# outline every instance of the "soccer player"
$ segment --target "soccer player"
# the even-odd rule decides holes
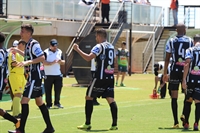
[[[198,131],[198,125],[200,117],[200,83],[199,85],[200,77],[200,65],[199,61],[200,57],[200,34],[199,36],[198,34],[194,36],[194,44],[196,45],[186,50],[186,54],[185,59],[186,59],[184,69],[183,79],[182,84],[183,88],[186,89],[187,93],[186,94],[186,101],[184,104],[186,110],[190,111],[191,109],[191,104],[193,100],[194,100],[196,108],[195,109],[195,119],[193,131]],[[189,122],[188,120],[189,114],[186,115],[188,115],[187,118],[185,113],[185,123],[184,128],[187,129],[189,128]]]
[[[49,112],[46,106],[43,102],[42,97],[42,89],[41,87],[42,79],[40,71],[40,62],[43,62],[45,58],[44,59],[44,54],[40,46],[39,42],[32,38],[32,33],[33,35],[34,30],[33,26],[30,24],[24,24],[21,26],[21,30],[20,35],[22,40],[26,42],[25,50],[24,55],[24,61],[17,64],[18,67],[25,67],[25,70],[28,75],[27,83],[24,90],[23,95],[21,102],[22,106],[20,127],[15,130],[17,131],[10,131],[8,132],[15,133],[25,133],[25,125],[28,117],[29,111],[29,104],[28,104],[31,98],[34,98],[36,104],[39,108],[42,114],[44,120],[46,124],[46,129],[41,133],[52,133],[55,131],[51,123]],[[23,52],[19,50],[16,49],[16,51],[22,54],[23,54]]]
[[[171,105],[174,122],[173,128],[179,128],[179,124],[177,114],[178,116],[178,107],[177,102],[179,85],[182,81],[183,75],[183,67],[185,64],[185,52],[189,47],[193,46],[193,44],[192,39],[186,36],[185,37],[186,29],[185,24],[179,23],[176,28],[177,32],[177,35],[173,38],[170,39],[166,45],[166,53],[164,69],[163,81],[166,82],[168,81],[167,70],[168,65],[170,60],[170,57],[172,57],[171,71],[170,74],[169,85],[169,89],[171,92]]]
[[[0,79],[5,79],[7,76],[5,72],[7,72],[7,53],[6,49],[3,48],[3,45],[5,40],[5,36],[4,34],[0,32],[0,68],[1,72],[4,72],[2,73],[1,74]],[[16,128],[18,128],[20,123],[18,120],[2,109],[0,107],[0,116],[4,117],[3,118],[12,122],[15,124]],[[0,80],[1,81],[0,84],[0,91],[4,91],[3,90],[6,85],[7,84],[3,81],[5,80]],[[2,94],[2,92],[0,93]],[[2,95],[0,96],[2,97]],[[1,97],[0,99],[1,101]]]
[[[111,113],[112,115],[112,119],[113,121],[110,130],[116,130],[118,129],[117,124],[117,115],[118,109],[116,103],[114,99],[114,53],[114,49],[113,45],[106,41],[107,35],[106,31],[103,29],[98,29],[96,32],[96,40],[98,44],[93,47],[90,53],[90,54],[85,53],[81,50],[79,48],[77,44],[74,44],[73,49],[79,53],[81,57],[87,61],[94,59],[92,58],[96,58],[96,70],[95,75],[92,81],[87,90],[85,100],[86,98],[85,108],[86,120],[85,124],[82,125],[77,127],[79,129],[87,130],[91,129],[91,118],[93,110],[93,97],[99,97],[106,98],[107,101],[110,106]]]
[[[115,83],[116,87],[118,85],[118,81],[120,73],[122,74],[122,76],[120,86],[125,87],[124,83],[123,83],[125,76],[126,73],[128,69],[129,64],[128,66],[129,58],[129,53],[127,49],[126,48],[126,42],[123,41],[121,44],[121,48],[118,48],[116,55],[116,59],[118,64],[118,73],[116,79],[116,85]]]
[[[24,57],[18,53],[14,51],[12,51],[9,53],[8,60],[9,78],[9,80],[10,86],[14,95],[13,101],[13,116],[17,118],[20,118],[21,116],[20,107],[21,107],[20,103],[22,94],[23,93],[26,82],[26,80],[24,74],[24,67],[17,67],[17,65],[18,63],[23,61],[24,59]],[[26,43],[25,41],[20,41],[19,43],[18,41],[17,49],[24,51]]]

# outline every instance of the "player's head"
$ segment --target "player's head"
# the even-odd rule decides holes
[[[52,39],[50,42],[50,47],[49,47],[51,51],[55,52],[57,50],[58,42],[56,39]]]
[[[18,45],[17,44],[18,49],[22,50],[23,52],[25,50],[26,42],[22,40],[19,40]]]
[[[21,27],[21,32],[20,33],[22,40],[27,41],[29,41],[30,37],[31,38],[34,31],[34,29],[32,25],[30,24],[23,24]]]
[[[1,31],[0,34],[0,46],[3,46],[3,44],[5,40],[5,36]]]
[[[163,66],[161,64],[157,63],[155,63],[154,65],[154,69],[155,68],[158,70],[162,70],[163,68]]]
[[[125,49],[126,47],[126,42],[124,41],[122,41],[121,46],[122,49]]]
[[[196,34],[193,38],[194,42],[195,45],[197,42],[200,43],[200,34]]]
[[[96,39],[97,43],[103,43],[101,42],[106,41],[107,37],[107,33],[105,29],[101,28],[102,29],[97,29],[96,32]]]
[[[181,23],[178,23],[176,27],[176,32],[177,30],[178,35],[185,35],[186,33],[186,28],[185,24]]]

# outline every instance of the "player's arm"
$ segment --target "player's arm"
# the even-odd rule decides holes
[[[65,65],[65,61],[63,57],[64,56],[61,56],[61,60],[58,60],[57,63],[59,63],[61,65]]]
[[[92,59],[96,57],[96,55],[95,54],[91,52],[90,54],[84,53],[80,48],[79,50],[79,46],[76,44],[74,44],[73,49],[77,52],[78,52],[81,57],[85,60],[87,61],[91,61]]]
[[[55,61],[51,62],[48,62],[46,59],[47,59],[47,55],[45,51],[44,54],[45,60],[41,63],[43,63],[43,65],[48,66],[52,65],[56,63]]]
[[[182,84],[183,89],[187,89],[186,81],[186,77],[187,77],[189,71],[189,67],[192,57],[192,55],[189,49],[188,50],[187,48],[186,53],[185,60],[186,58],[185,62],[183,75]]]
[[[10,51],[13,52],[11,51],[19,53],[21,56],[24,56],[24,51],[22,51],[19,49],[15,48],[11,48]]]

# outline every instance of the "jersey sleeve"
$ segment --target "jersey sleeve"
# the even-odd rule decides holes
[[[129,57],[130,56],[128,51],[127,50],[126,56]]]
[[[38,57],[44,54],[40,46],[41,45],[37,43],[33,45],[32,49],[32,53],[37,57]]]
[[[192,53],[190,49],[188,49],[186,50],[185,59],[192,59],[193,57]]]
[[[119,50],[117,48],[116,53],[116,54],[114,55],[119,56]]]
[[[166,45],[166,47],[165,51],[168,53],[172,53],[172,50],[170,45],[171,41],[172,40],[169,40]]]
[[[0,67],[3,65],[4,59],[3,55],[0,51]]]
[[[94,53],[97,57],[102,51],[102,46],[99,44],[98,44],[92,48],[91,53]]]

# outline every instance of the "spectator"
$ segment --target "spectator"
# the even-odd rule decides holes
[[[64,59],[63,61],[62,51],[59,49],[58,48],[58,43],[56,39],[52,39],[50,42],[50,46],[45,51],[44,49],[45,61],[43,62],[44,66],[45,76],[44,85],[45,89],[46,99],[47,108],[50,109],[52,106],[52,87],[54,84],[54,94],[55,92],[54,107],[57,108],[63,108],[63,107],[60,103],[60,96],[63,84],[63,76],[60,70],[60,65],[64,65],[65,63]]]
[[[118,79],[121,72],[122,76],[120,86],[125,87],[124,83],[123,83],[127,70],[128,72],[129,64],[128,66],[129,60],[129,52],[126,48],[126,42],[123,41],[121,44],[121,48],[118,48],[116,55],[116,58],[118,66],[118,73],[116,79],[116,87],[118,84]]]
[[[106,17],[107,23],[110,23],[109,17],[110,5],[110,0],[100,0],[101,4],[102,20],[102,23],[104,23],[104,20]]]
[[[20,61],[21,63],[24,59],[24,57],[18,53],[14,51],[11,50],[10,54],[9,52],[8,60],[9,78],[10,87],[14,96],[13,99],[13,104],[12,102],[13,108],[13,116],[17,118],[19,118],[21,117],[21,113],[20,109],[21,105],[20,106],[21,97],[25,87],[26,81],[24,74],[24,67],[19,67],[17,66]],[[19,41],[18,46],[17,44],[17,49],[24,51],[26,43],[25,41]]]
[[[174,27],[178,24],[178,16],[177,18],[178,14],[178,7],[179,5],[178,0],[171,0],[170,8],[172,11],[174,22],[173,28]]]

